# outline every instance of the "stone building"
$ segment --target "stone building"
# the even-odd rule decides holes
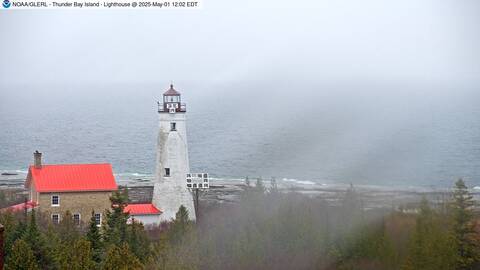
[[[34,208],[49,216],[54,224],[59,222],[68,210],[72,215],[75,224],[89,223],[93,210],[97,225],[101,224],[106,210],[111,208],[110,195],[118,189],[114,176],[111,165],[107,163],[95,164],[51,164],[44,165],[41,160],[42,154],[37,151],[34,154],[34,165],[30,166],[25,184],[29,198],[27,202],[9,207],[10,210],[17,211],[25,209],[30,210]],[[150,225],[153,216],[158,220],[162,212],[150,203],[144,204],[130,204],[124,209],[136,220]]]
[[[109,199],[113,191],[117,190],[117,185],[113,173],[111,165],[106,163],[100,164],[58,164],[46,165],[42,164],[41,155],[37,150],[34,154],[34,165],[30,166],[29,168],[25,186],[29,193],[29,203],[36,206],[38,210],[50,216],[53,223],[58,223],[67,210],[72,214],[75,223],[86,222],[90,220],[93,211],[98,224],[101,224],[105,210],[110,208],[111,204]]]

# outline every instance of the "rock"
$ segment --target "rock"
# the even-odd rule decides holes
[[[13,173],[5,172],[0,174],[3,176],[11,176],[18,175],[18,173]]]

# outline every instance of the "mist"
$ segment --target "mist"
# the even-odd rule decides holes
[[[386,3],[382,1],[301,1],[296,3],[272,1],[246,1],[239,3],[210,0],[200,10],[182,11],[164,10],[160,12],[144,11],[5,11],[0,16],[3,57],[0,63],[0,123],[4,131],[1,135],[0,166],[4,169],[23,170],[35,149],[43,148],[48,162],[112,162],[117,173],[153,173],[156,121],[155,103],[172,81],[189,107],[189,146],[192,168],[207,171],[219,177],[270,176],[315,181],[319,183],[344,183],[445,186],[458,177],[463,177],[473,185],[480,184],[477,169],[480,165],[478,96],[480,64],[478,50],[480,39],[477,29],[479,4],[475,1],[403,1],[399,3]]]

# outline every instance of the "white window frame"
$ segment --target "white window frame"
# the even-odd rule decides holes
[[[79,213],[74,213],[72,217],[75,225],[80,225],[81,223],[81,214]],[[78,224],[75,224],[75,215],[78,215],[79,219],[78,217]]]
[[[56,213],[54,214],[52,214],[51,217],[52,223],[58,225],[60,223],[61,215]],[[58,221],[59,222],[55,223],[53,218],[54,216],[58,216]]]
[[[60,196],[57,194],[53,195],[51,197],[51,206],[54,207],[59,207],[60,205]],[[58,199],[58,204],[53,204],[53,198],[56,196]]]
[[[97,225],[97,227],[100,227],[102,223],[102,213],[96,213],[94,214],[95,218],[95,223],[97,220],[97,215],[99,215],[100,219],[99,218],[99,223],[95,225]]]

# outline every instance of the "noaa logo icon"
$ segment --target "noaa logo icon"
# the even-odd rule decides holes
[[[9,8],[11,6],[11,2],[8,0],[3,0],[2,4],[4,8]]]

